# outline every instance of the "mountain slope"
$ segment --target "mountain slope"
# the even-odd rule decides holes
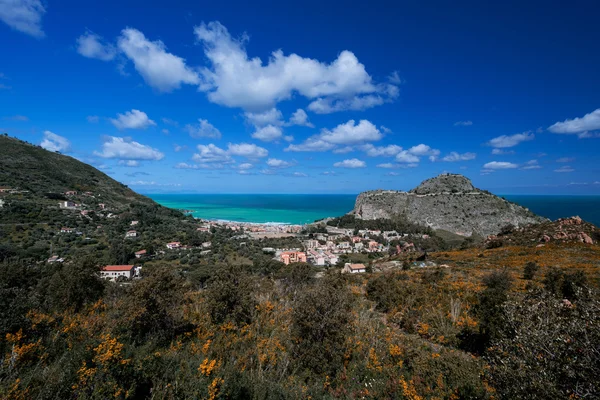
[[[71,157],[48,151],[38,146],[26,143],[18,139],[6,136],[0,136],[0,186],[29,191],[33,196],[44,197],[49,193],[61,194],[68,191],[91,192],[105,204],[118,208],[134,202],[150,205],[155,203],[150,199],[140,195],[93,167]]]
[[[397,191],[385,191],[381,190],[364,192],[358,196],[352,213],[357,217],[368,220],[382,218],[391,218],[396,215],[404,215],[409,222],[428,226],[436,230],[440,229],[464,236],[475,234],[485,237],[491,234],[498,233],[506,225],[523,226],[547,221],[547,219],[536,215],[527,209],[485,191],[475,188],[469,179],[461,175],[451,174],[443,174],[427,180],[409,192]]]

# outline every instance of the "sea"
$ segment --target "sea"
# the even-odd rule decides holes
[[[353,194],[329,194],[325,195],[315,194],[147,194],[154,200],[164,206],[177,209],[190,211],[194,217],[210,220],[233,221],[251,223],[294,224],[303,224],[310,223],[323,218],[340,216],[352,210],[357,196]],[[535,213],[554,220],[560,218],[578,215],[585,220],[600,227],[600,196],[544,195],[500,195],[508,200],[528,208]]]

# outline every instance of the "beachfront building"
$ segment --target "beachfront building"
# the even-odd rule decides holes
[[[307,253],[296,251],[285,251],[287,252],[282,252],[280,255],[280,261],[287,265],[291,263],[305,262],[307,261],[306,254]]]

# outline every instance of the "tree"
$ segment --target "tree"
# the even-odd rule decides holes
[[[523,279],[528,280],[533,280],[534,277],[539,268],[538,264],[533,261],[531,261],[526,264],[524,268]]]
[[[80,261],[63,265],[50,278],[46,292],[46,300],[49,308],[58,311],[63,311],[69,309],[73,309],[76,313],[85,305],[95,302],[103,295],[104,289],[104,282],[99,276],[99,267],[95,259],[89,257]]]

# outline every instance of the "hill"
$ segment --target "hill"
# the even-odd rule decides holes
[[[119,208],[134,202],[149,205],[155,204],[152,200],[136,193],[123,184],[116,181],[95,168],[72,157],[48,151],[38,146],[7,136],[0,136],[0,186],[27,192],[34,197],[46,199],[51,198],[62,200],[61,195],[70,191],[81,193],[89,192],[106,205]]]
[[[453,174],[443,174],[423,182],[417,187],[408,192],[400,191],[382,190],[363,192],[357,198],[354,209],[351,213],[357,218],[367,220],[390,219],[402,214],[410,223],[424,225],[436,230],[443,230],[463,236],[479,235],[485,237],[500,232],[502,228],[508,225],[519,227],[548,221],[547,219],[536,215],[523,207],[487,192],[474,187],[469,179],[461,175]]]

